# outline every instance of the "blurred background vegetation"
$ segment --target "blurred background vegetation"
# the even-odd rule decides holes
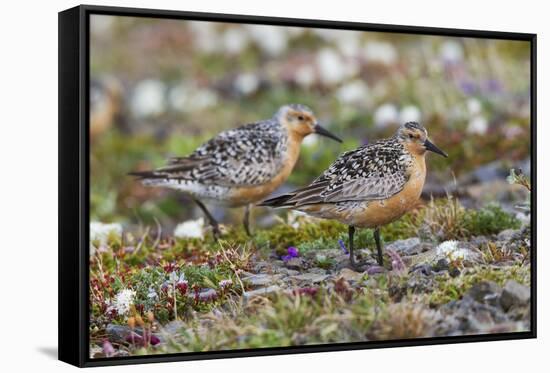
[[[428,155],[428,177],[424,196],[454,193],[466,204],[476,205],[494,202],[511,205],[525,196],[504,181],[509,169],[515,167],[529,174],[530,134],[530,51],[528,42],[284,27],[93,15],[91,19],[91,113],[90,124],[91,146],[91,219],[128,225],[158,223],[169,229],[184,220],[201,214],[182,194],[170,190],[141,187],[127,172],[161,166],[168,156],[187,155],[203,142],[222,130],[269,117],[284,103],[301,103],[310,106],[324,125],[346,141],[341,145],[312,135],[306,138],[299,161],[283,190],[308,184],[342,152],[393,133],[399,124],[412,119],[423,123],[436,144],[451,156],[447,159]],[[215,214],[226,222],[239,218],[241,213],[215,208]],[[260,219],[268,210],[257,210],[256,215]]]

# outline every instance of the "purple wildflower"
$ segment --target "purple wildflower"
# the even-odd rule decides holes
[[[347,255],[348,253],[348,251],[343,241],[344,240],[339,239],[338,242],[340,246],[340,247],[344,253],[345,254]]]
[[[464,94],[468,95],[472,95],[476,93],[477,91],[477,87],[475,83],[469,80],[464,80],[460,82],[459,85]]]
[[[230,279],[226,279],[219,281],[219,287],[223,289],[227,288],[233,284],[232,280]]]
[[[491,93],[498,93],[502,92],[503,88],[501,83],[499,80],[495,79],[489,79],[484,83],[484,87],[486,90],[487,91]]]
[[[102,348],[103,352],[106,357],[112,357],[115,353],[114,347],[112,345],[109,341],[105,339],[103,342]]]
[[[406,266],[399,254],[395,251],[390,249],[387,249],[386,251],[390,257],[391,258],[392,270],[398,273],[402,273],[406,271]]]
[[[299,256],[299,252],[297,248],[292,246],[287,248],[287,255],[282,256],[282,260],[286,262],[287,261],[291,260],[291,259]]]
[[[143,337],[139,334],[132,331],[125,337],[126,342],[135,345],[139,345],[143,344]]]
[[[301,295],[315,296],[317,294],[319,289],[315,287],[304,287],[302,288],[294,289],[293,288],[292,293],[294,296]]]
[[[153,335],[150,336],[150,341],[151,345],[156,346],[154,345],[158,345],[161,342],[159,338],[157,336]]]

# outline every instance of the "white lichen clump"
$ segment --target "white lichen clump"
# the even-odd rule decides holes
[[[453,260],[462,259],[467,259],[471,256],[471,252],[467,249],[459,247],[459,241],[451,240],[444,242],[437,246],[436,250],[437,256],[444,256],[448,257]]]
[[[198,218],[200,219],[186,221],[177,225],[174,231],[174,236],[181,238],[198,238],[202,239],[204,236],[204,218]]]
[[[106,245],[109,238],[110,237],[114,236],[118,237],[122,236],[122,225],[117,223],[110,224],[98,222],[90,222],[90,242],[96,242],[100,245]]]
[[[113,302],[112,303],[111,307],[116,310],[119,315],[127,315],[129,312],[131,307],[134,303],[134,298],[136,294],[135,290],[128,289],[124,289],[117,293]]]

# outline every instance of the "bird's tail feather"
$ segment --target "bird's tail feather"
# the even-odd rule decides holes
[[[131,171],[133,172],[129,172],[128,175],[135,176],[141,179],[159,178],[163,177],[155,173],[155,171]]]
[[[292,203],[287,202],[296,194],[292,193],[288,193],[290,194],[286,194],[265,200],[258,204],[258,206],[266,206],[276,208],[285,207],[289,207],[294,206],[295,203],[290,202]]]

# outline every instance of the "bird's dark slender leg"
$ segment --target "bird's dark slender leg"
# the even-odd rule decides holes
[[[378,264],[381,266],[383,266],[382,248],[381,249],[380,238],[380,233],[379,228],[376,228],[374,231],[374,235],[377,251],[378,260]]]
[[[219,239],[221,233],[218,222],[217,221],[208,210],[204,204],[200,201],[197,199],[193,199],[194,201],[199,207],[203,212],[207,218],[209,222],[212,227],[214,236],[215,239]]]
[[[355,227],[353,226],[349,226],[348,230],[349,244],[349,249],[350,261],[352,268],[357,269],[357,263],[356,265],[353,249],[353,239],[355,231]]]
[[[250,204],[247,204],[245,207],[243,223],[245,231],[249,237],[252,236],[251,233],[249,225],[250,214],[251,206]]]

